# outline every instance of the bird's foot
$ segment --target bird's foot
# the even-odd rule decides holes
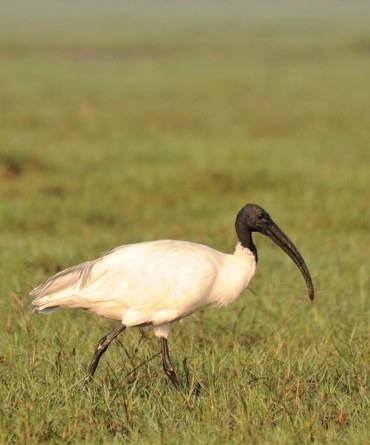
[[[181,386],[179,382],[178,378],[173,368],[164,368],[164,370],[166,374],[174,386],[177,390],[180,390]]]
[[[88,392],[90,388],[89,384],[91,383],[92,379],[92,375],[88,374],[84,377],[84,379],[82,385],[82,389],[84,393],[86,393]]]

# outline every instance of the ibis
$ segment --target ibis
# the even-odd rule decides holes
[[[118,321],[116,327],[99,341],[93,356],[84,383],[91,382],[101,357],[110,345],[126,328],[152,326],[155,336],[159,338],[164,371],[175,387],[180,388],[180,383],[170,359],[168,344],[169,331],[174,322],[183,318],[206,306],[225,306],[238,298],[247,287],[255,273],[258,256],[252,235],[255,231],[272,239],[294,262],[304,277],[310,299],[314,299],[314,287],[308,268],[297,248],[263,208],[255,204],[246,204],[237,213],[235,227],[238,240],[233,253],[224,253],[202,244],[192,242],[166,239],[119,246],[96,259],[62,270],[31,291],[33,310],[39,313],[48,313],[62,307],[82,308],[109,319]]]

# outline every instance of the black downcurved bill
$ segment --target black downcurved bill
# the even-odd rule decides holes
[[[312,300],[314,299],[314,288],[312,280],[309,271],[305,262],[299,252],[295,246],[285,234],[272,220],[262,233],[270,238],[283,250],[287,253],[297,266],[301,272],[304,278],[307,285],[309,298]]]

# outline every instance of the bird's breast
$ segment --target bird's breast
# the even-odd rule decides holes
[[[246,288],[254,275],[256,270],[256,263],[254,255],[248,249],[242,248],[238,245],[233,255],[226,255],[222,266],[220,269],[217,280],[210,296],[211,298],[211,303],[220,306],[226,305],[237,299]]]

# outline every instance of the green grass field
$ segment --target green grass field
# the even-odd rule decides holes
[[[369,109],[370,91],[370,6],[364,2],[158,2],[133,4],[114,2],[8,2],[0,5],[0,379],[0,443],[141,444],[369,444],[369,187],[370,143]],[[317,287],[317,300],[310,304],[302,278],[292,262],[266,238],[256,235],[260,262],[251,286],[237,302],[222,310],[208,309],[190,317],[173,327],[169,344],[179,375],[184,379],[183,361],[186,357],[193,384],[200,381],[202,388],[199,398],[192,397],[192,388],[176,394],[162,371],[158,343],[149,330],[124,333],[105,355],[88,393],[82,392],[81,383],[97,340],[111,329],[113,323],[82,311],[63,310],[46,317],[31,314],[29,290],[53,272],[93,257],[119,244],[159,238],[189,239],[232,252],[236,238],[233,227],[237,210],[248,201],[263,205],[302,251]]]

